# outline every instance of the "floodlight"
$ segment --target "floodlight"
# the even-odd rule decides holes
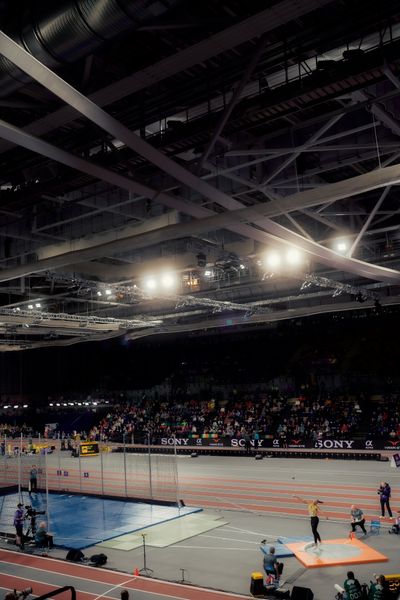
[[[147,290],[152,291],[156,289],[157,287],[157,282],[155,278],[153,277],[149,277],[149,278],[145,280],[144,285]]]
[[[110,289],[106,289],[105,292],[106,295],[109,296],[112,294],[112,290]]]
[[[271,268],[276,268],[280,266],[281,262],[281,258],[280,254],[274,251],[266,255],[266,259],[265,261],[268,267]]]
[[[211,270],[206,270],[204,273],[205,277],[212,277],[213,275],[213,271]]]
[[[41,304],[42,303],[38,302],[36,303],[35,304],[36,309],[37,308],[41,308]]]
[[[102,292],[101,291],[97,291],[97,296],[101,297],[102,296]]]
[[[300,264],[303,260],[303,256],[301,252],[296,248],[289,248],[286,254],[286,259],[288,264],[292,266],[296,266]]]
[[[175,287],[176,283],[176,278],[173,274],[169,273],[166,273],[162,276],[161,281],[163,288],[168,289]]]
[[[335,244],[336,251],[341,253],[345,253],[346,252],[348,248],[348,244],[346,240],[337,240]]]
[[[28,307],[28,309],[33,310],[34,306],[31,304],[29,304]]]

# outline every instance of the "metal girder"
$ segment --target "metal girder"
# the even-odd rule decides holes
[[[155,190],[72,155],[30,135],[6,123],[0,121],[0,135],[11,139],[28,148],[99,178],[128,189],[133,189],[153,198],[157,198],[162,202],[199,219],[195,222],[168,227],[145,234],[138,235],[78,251],[67,252],[35,263],[16,267],[0,273],[0,281],[6,281],[35,272],[39,272],[93,259],[104,253],[115,252],[124,247],[128,238],[130,249],[137,247],[179,237],[217,228],[226,228],[263,243],[273,240],[277,243],[291,243],[314,255],[319,261],[342,270],[356,273],[362,276],[380,280],[398,282],[400,272],[340,256],[332,251],[289,231],[269,219],[278,216],[282,211],[289,212],[330,202],[375,189],[400,182],[400,166],[396,165],[358,176],[343,182],[328,185],[323,188],[298,193],[281,199],[279,209],[266,204],[215,215],[212,211],[161,192],[157,195]],[[266,232],[246,224],[247,221],[258,223],[262,217],[268,217],[268,222],[274,228],[274,232]],[[277,233],[283,237],[277,237]]]
[[[378,211],[380,207],[389,193],[392,187],[387,186],[382,193],[380,197],[377,202],[365,221],[361,229],[357,235],[350,248],[347,254],[350,258],[353,255],[356,248],[362,237],[367,230],[370,224],[374,218]]]
[[[300,156],[302,151],[296,151],[290,156],[280,165],[273,170],[261,183],[261,189],[267,186],[269,182],[273,180],[277,175],[293,162]],[[316,132],[314,133],[304,145],[306,148],[310,146],[316,142],[322,135],[334,125],[342,118],[343,114],[340,114],[333,117],[326,123]]]
[[[143,156],[153,164],[212,201],[220,204],[231,211],[237,212],[242,205],[224,193],[203,181],[148,144],[85,97],[38,61],[9,38],[4,33],[0,33],[0,52],[35,79],[92,121],[122,141],[129,147]],[[396,272],[389,273],[382,271],[381,267],[370,265],[366,268],[357,261],[346,263],[349,259],[340,258],[333,252],[299,236],[268,219],[261,217],[254,222],[267,230],[263,232],[248,225],[236,224],[230,227],[235,231],[245,236],[264,241],[268,238],[280,243],[293,243],[316,257],[323,262],[335,266],[341,261],[341,268],[355,272],[361,275],[376,278],[378,272],[383,277],[393,277]],[[197,213],[206,210],[199,207],[195,207]],[[330,119],[329,125],[333,124],[334,119]],[[18,130],[19,137],[24,133]],[[376,272],[371,276],[371,270]],[[336,119],[341,117],[337,114]]]
[[[199,169],[201,169],[211,153],[218,138],[222,132],[230,116],[240,97],[247,82],[250,78],[268,42],[268,38],[265,34],[260,40],[254,53],[249,63],[242,76],[241,80],[235,89],[228,105],[221,115],[219,119],[213,134],[199,162]]]
[[[194,66],[268,32],[286,23],[332,2],[332,0],[304,0],[298,3],[291,0],[285,0],[213,35],[160,61],[103,88],[90,95],[90,99],[100,106],[106,106]],[[28,125],[24,130],[35,135],[42,135],[79,117],[73,108],[66,106]],[[1,144],[0,153],[8,149],[11,145]]]
[[[274,155],[281,155],[290,154],[296,151],[306,151],[308,148],[307,144],[303,144],[293,148],[271,148],[267,149],[257,148],[250,148],[242,150],[238,149],[234,150],[229,150],[223,155],[226,157],[257,156],[262,156],[271,154]],[[318,139],[312,146],[320,147],[323,144],[368,130],[376,125],[372,123],[369,123],[362,126],[343,131],[333,135]],[[270,160],[275,157],[268,157],[268,160]],[[258,145],[261,140],[257,140]],[[276,137],[275,133],[273,137]]]

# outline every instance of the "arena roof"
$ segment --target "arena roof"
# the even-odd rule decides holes
[[[161,333],[268,322],[303,315],[398,303],[399,284],[400,80],[400,7],[398,1],[352,0],[255,0],[246,3],[239,0],[83,0],[58,3],[0,2],[2,24],[0,36],[0,351],[60,345],[125,335],[131,338]]]

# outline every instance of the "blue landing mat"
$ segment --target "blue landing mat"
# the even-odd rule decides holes
[[[203,509],[197,508],[166,506],[116,500],[104,499],[88,496],[49,493],[50,526],[49,531],[53,534],[56,546],[81,549],[118,536],[201,511]],[[14,533],[13,518],[18,501],[18,494],[14,494],[0,497],[0,531]],[[31,500],[28,495],[24,494],[23,501],[24,505],[31,505],[36,510],[47,510],[45,494],[33,494]],[[37,517],[38,524],[41,520],[47,521],[47,515]],[[27,519],[25,531],[30,523]]]
[[[280,536],[282,537],[278,537],[278,542],[284,544],[300,542],[304,541],[305,542],[309,542],[313,541],[314,538],[312,536],[308,536],[290,537]]]
[[[275,544],[275,554],[276,558],[282,558],[287,557],[294,556],[294,553],[283,544]]]

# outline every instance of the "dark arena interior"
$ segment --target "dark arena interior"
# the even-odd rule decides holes
[[[394,0],[0,0],[0,599],[125,600],[222,600],[240,598],[291,598],[295,600],[396,600],[400,589],[400,237],[400,1]]]

